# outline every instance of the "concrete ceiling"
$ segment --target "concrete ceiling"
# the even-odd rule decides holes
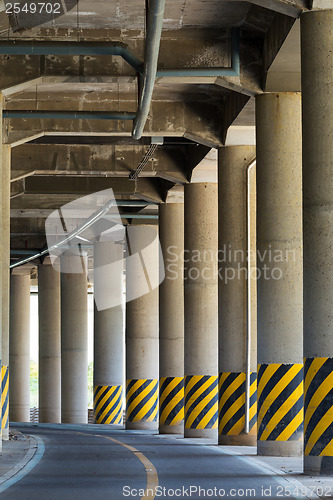
[[[137,141],[131,138],[132,122],[119,120],[67,119],[61,117],[29,118],[3,118],[3,141],[12,146],[11,246],[13,259],[18,259],[30,249],[40,249],[46,244],[44,222],[50,212],[79,197],[111,187],[123,203],[137,201],[149,203],[148,207],[130,205],[121,207],[125,223],[137,223],[139,214],[156,215],[158,203],[182,201],[183,185],[188,182],[217,181],[216,148],[228,144],[255,144],[254,95],[264,91],[299,90],[300,78],[299,15],[311,5],[305,0],[167,0],[157,69],[201,68],[209,71],[203,76],[159,76],[156,81],[149,115],[142,139]],[[19,42],[28,46],[59,41],[79,47],[84,43],[121,43],[143,62],[146,30],[145,2],[141,0],[122,1],[102,0],[91,3],[86,0],[61,0],[60,14],[27,14],[7,15],[0,1],[0,86],[3,91],[5,111],[86,112],[136,112],[138,103],[138,81],[136,71],[122,58],[115,56],[81,55],[16,55],[7,53],[5,48]],[[231,61],[231,28],[238,28],[240,39],[240,76],[214,76],[209,69],[230,67]],[[147,153],[152,140],[162,138],[136,182],[129,179]]]

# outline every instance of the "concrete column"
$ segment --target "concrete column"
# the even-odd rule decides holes
[[[11,375],[9,385],[9,417],[11,421],[18,422],[30,422],[30,270],[25,271],[20,267],[17,272],[22,273],[26,272],[28,274],[12,274],[10,278],[10,333],[9,354]]]
[[[257,401],[256,397],[257,375],[256,328],[251,328],[252,317],[256,314],[255,299],[255,288],[256,274],[251,273],[250,265],[255,253],[255,244],[248,253],[248,239],[251,235],[248,226],[248,217],[255,218],[255,190],[250,200],[250,188],[255,189],[255,183],[250,184],[256,151],[254,146],[231,146],[218,149],[219,171],[219,271],[219,358],[219,444],[232,445],[255,445],[257,438]],[[249,400],[249,407],[245,406],[247,396]]]
[[[1,376],[2,388],[1,397],[2,419],[2,440],[9,440],[9,304],[10,288],[9,284],[10,280],[9,275],[10,253],[10,182],[11,160],[11,147],[8,145],[2,145],[2,191],[1,196],[2,218],[2,230],[1,234],[2,248],[2,316],[2,357]]]
[[[94,311],[94,423],[101,424],[123,424],[123,416],[124,339],[123,316],[123,291],[124,287],[123,260],[123,243],[108,242],[97,242],[94,246],[94,294],[95,298]]]
[[[67,271],[78,268],[78,258],[83,262],[83,267],[87,270],[87,255],[78,256],[74,251],[66,251],[61,258],[61,417],[62,423],[87,423],[88,419],[88,370],[87,347],[87,281],[85,272],[73,273]]]
[[[184,285],[185,331],[184,344],[185,398],[185,437],[217,438],[218,416],[218,306],[217,262],[218,242],[218,194],[217,184],[209,183],[185,184],[184,201],[184,225],[185,231],[184,238]]]
[[[61,423],[61,344],[60,339],[61,335],[60,298],[60,273],[54,269],[47,258],[39,268],[38,273],[38,298],[39,320],[39,422],[43,423]]]
[[[321,473],[325,475],[333,475],[333,423],[332,400],[333,358],[333,317],[332,313],[333,295],[333,277],[332,273],[333,251],[333,54],[332,50],[333,38],[333,10],[310,12],[301,16],[302,78],[303,133],[304,252],[304,342],[305,412],[304,471],[308,474]]]
[[[184,430],[184,282],[183,278],[184,266],[183,260],[184,242],[184,205],[180,203],[166,203],[159,206],[159,224],[160,240],[164,259],[165,277],[159,288],[159,324],[160,336],[159,349],[160,371],[160,408],[159,429],[160,433],[176,433],[183,434]]]
[[[158,237],[156,226],[139,225],[128,228],[127,238],[130,254],[126,263],[126,292],[127,296],[126,313],[126,376],[127,380],[126,397],[126,429],[141,429],[158,430],[158,404],[159,350],[159,324],[158,313],[159,309],[158,288],[154,288],[154,284],[158,283],[159,267]]]
[[[290,456],[302,454],[303,408],[303,360],[302,337],[303,328],[302,307],[302,182],[301,119],[301,93],[273,93],[259,95],[256,99],[257,163],[257,208],[258,284],[258,455]]]

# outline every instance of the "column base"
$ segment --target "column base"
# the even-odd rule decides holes
[[[314,475],[333,476],[333,456],[304,456],[304,474],[309,475]]]
[[[302,456],[303,452],[303,441],[257,441],[257,455],[262,456],[272,456],[289,457],[296,456],[294,457]]]
[[[218,437],[218,429],[186,429],[185,427],[184,433],[184,437],[187,438],[197,438],[214,439],[217,443]]]
[[[126,427],[125,425],[126,430],[145,430],[154,431],[158,432],[158,422],[126,422]]]
[[[10,410],[9,421],[12,422],[30,422],[30,407],[24,407],[20,406],[22,407],[11,407]]]
[[[46,410],[45,414],[40,408],[39,410],[39,423],[61,423],[61,415],[60,411],[58,412],[47,412]]]
[[[241,434],[237,435],[219,435],[218,443],[219,445],[236,446],[256,446],[257,444],[257,437],[256,435],[244,434]]]
[[[184,433],[184,424],[182,421],[182,423],[175,425],[169,426],[171,425],[160,425],[159,428],[159,433],[162,434],[176,434],[183,435]]]
[[[9,440],[9,429],[7,428],[3,429],[2,430],[2,440],[5,441]]]
[[[61,423],[80,424],[87,424],[88,422],[88,411],[84,413],[82,412],[75,412],[71,413],[65,412],[67,413],[62,413],[61,418]]]

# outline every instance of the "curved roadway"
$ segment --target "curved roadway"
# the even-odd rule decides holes
[[[194,440],[184,440],[179,438],[136,433],[122,430],[106,430],[97,426],[75,426],[18,425],[14,427],[26,434],[39,436],[44,441],[45,451],[40,461],[28,474],[0,494],[0,500],[121,500],[127,498],[147,499],[160,498],[198,499],[207,498],[292,498],[297,496],[294,491],[290,496],[288,488],[294,489],[286,480],[259,469],[248,459],[221,452],[221,447],[206,445]]]

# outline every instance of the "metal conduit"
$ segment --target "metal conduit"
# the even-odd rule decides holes
[[[149,113],[156,75],[160,43],[162,29],[165,4],[165,0],[150,0],[149,5],[148,16],[147,33],[145,47],[144,67],[143,71],[142,86],[136,118],[134,122],[132,135],[134,139],[140,139]]]
[[[67,234],[64,239],[50,247],[22,260],[10,265],[10,269],[14,268],[29,262],[35,259],[43,256],[47,254],[52,251],[56,250],[80,235],[80,234],[91,226],[101,218],[106,215],[109,211],[116,203],[113,199],[107,203],[100,209],[97,211],[73,231]]]
[[[5,43],[0,42],[0,54],[7,55],[69,55],[73,56],[78,55],[112,55],[121,57],[132,66],[135,71],[141,73],[143,66],[142,61],[135,56],[126,46],[102,42],[81,43],[73,42],[19,42],[15,41],[11,42],[6,41]]]
[[[148,116],[156,77],[211,76],[240,76],[239,29],[232,29],[231,68],[190,68],[157,70],[157,66],[163,19],[165,0],[151,0],[148,15],[148,22],[144,64],[126,47],[101,43],[80,43],[58,42],[44,43],[24,42],[0,43],[0,54],[17,55],[117,55],[122,57],[134,68],[137,73],[142,74],[142,89],[136,114],[123,112],[114,113],[102,112],[82,112],[26,111],[21,110],[9,111],[3,111],[3,118],[12,118],[89,119],[134,120],[132,135],[134,139],[140,139]]]
[[[39,111],[29,110],[25,111],[17,110],[4,110],[2,114],[3,114],[3,118],[40,119],[67,119],[110,120],[135,120],[135,113],[121,112],[95,112],[75,111],[71,112],[65,111]]]

